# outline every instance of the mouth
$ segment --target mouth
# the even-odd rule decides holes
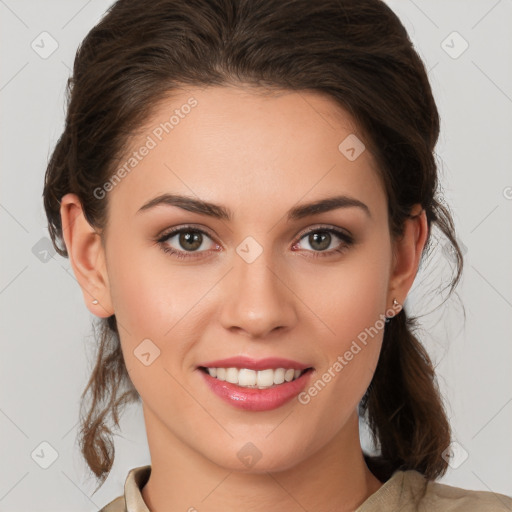
[[[305,374],[312,371],[314,367],[309,367],[304,369],[294,368],[270,368],[259,370],[255,370],[247,368],[225,367],[209,367],[199,366],[198,369],[213,378],[218,380],[227,382],[243,388],[262,389],[274,388],[281,385],[297,380]]]

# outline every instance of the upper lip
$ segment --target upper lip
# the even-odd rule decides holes
[[[241,369],[244,368],[255,370],[275,369],[279,368],[304,370],[312,366],[305,364],[293,360],[276,357],[269,357],[261,359],[254,359],[243,356],[234,357],[205,362],[198,365],[198,367],[215,368],[228,368],[232,367]]]

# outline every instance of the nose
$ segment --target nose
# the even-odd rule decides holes
[[[221,320],[223,327],[233,332],[240,332],[252,338],[263,338],[268,336],[274,331],[291,329],[297,321],[296,300],[283,272],[272,268],[272,262],[270,256],[270,251],[263,251],[261,255],[254,261],[250,263],[235,255],[234,266],[224,281],[223,286]]]

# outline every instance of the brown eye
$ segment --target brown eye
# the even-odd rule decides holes
[[[202,244],[202,234],[198,232],[184,231],[179,234],[178,238],[178,242],[180,246],[186,250],[190,250],[194,251],[198,249]]]
[[[180,258],[188,258],[200,256],[202,252],[207,252],[207,245],[204,240],[212,238],[207,233],[200,229],[189,227],[183,227],[181,228],[172,230],[161,236],[157,241],[159,245],[164,252],[170,253]],[[198,250],[204,245],[206,246],[205,250]],[[176,239],[172,244],[171,239]]]
[[[312,247],[316,250],[324,251],[329,247],[331,242],[332,237],[331,233],[318,231],[308,235],[308,241]]]
[[[301,240],[306,240],[312,249],[307,251],[315,253],[313,257],[331,256],[337,253],[345,252],[353,242],[352,237],[343,231],[333,228],[317,228],[302,235],[297,243],[294,244],[294,248],[298,248]],[[332,244],[336,242],[336,239],[341,240],[341,243],[335,244],[335,249],[327,250]]]

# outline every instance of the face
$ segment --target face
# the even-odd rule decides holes
[[[262,456],[254,470],[282,470],[301,462],[344,434],[375,371],[383,335],[383,317],[391,306],[389,290],[392,253],[385,192],[370,150],[353,144],[365,140],[350,116],[329,98],[313,92],[284,92],[274,96],[249,89],[214,87],[182,91],[160,106],[136,139],[122,164],[128,163],[118,183],[107,187],[108,221],[104,242],[109,295],[118,323],[123,353],[130,376],[142,399],[148,431],[158,430],[174,443],[182,443],[221,467],[242,470],[240,450],[257,450]],[[239,355],[254,359],[284,358],[311,369],[302,377],[300,391],[283,403],[273,394],[266,406],[242,393],[226,400],[210,389],[202,364]],[[172,194],[219,205],[208,214],[194,207],[161,202],[142,208],[162,194]],[[347,196],[346,205],[300,215],[288,215],[302,206],[337,196]],[[222,208],[231,215],[224,217],[210,214]]]

